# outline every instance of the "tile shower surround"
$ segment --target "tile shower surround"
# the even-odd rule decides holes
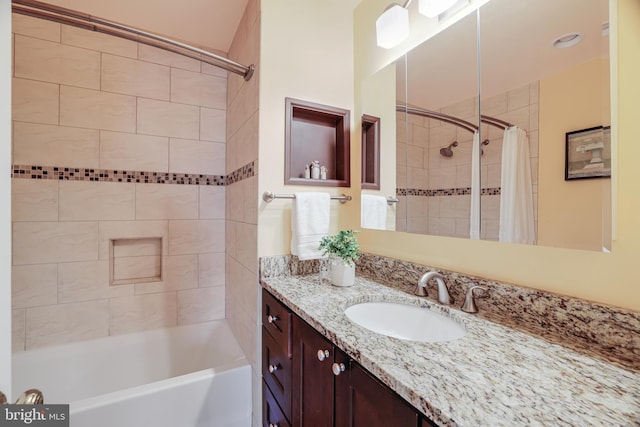
[[[364,254],[356,265],[357,274],[383,284],[412,294],[421,275],[430,270],[437,270],[444,276],[455,307],[461,306],[466,291],[470,286],[479,285],[488,288],[486,292],[477,291],[475,300],[479,310],[476,316],[531,334],[572,349],[588,356],[602,360],[636,372],[640,372],[640,313],[544,291],[536,290],[450,271],[435,269],[427,266],[371,254]],[[319,260],[302,261],[293,256],[260,258],[260,278],[318,274]],[[430,299],[437,300],[435,286],[427,289]]]

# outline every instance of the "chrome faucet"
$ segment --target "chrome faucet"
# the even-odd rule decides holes
[[[443,277],[439,272],[431,271],[424,274],[420,279],[415,290],[415,295],[422,296],[427,296],[426,287],[431,280],[435,279],[438,286],[438,302],[444,305],[451,305],[451,299],[446,285]]]
[[[465,300],[460,310],[470,313],[474,313],[479,312],[475,303],[473,290],[477,288],[487,292],[487,288],[477,285],[470,287],[466,293]]]

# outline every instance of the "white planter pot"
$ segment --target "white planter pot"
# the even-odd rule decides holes
[[[355,265],[349,265],[345,264],[343,260],[339,258],[335,258],[331,260],[331,280],[333,285],[338,286],[351,286],[354,284],[355,274]]]

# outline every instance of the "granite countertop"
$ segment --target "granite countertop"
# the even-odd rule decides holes
[[[530,425],[551,426],[640,426],[640,375],[607,363],[583,355],[567,348],[489,321],[453,308],[444,307],[428,299],[420,298],[357,276],[353,287],[341,288],[321,281],[317,275],[262,278],[262,285],[306,321],[428,417],[442,426],[516,426]],[[417,305],[444,313],[465,325],[467,332],[463,338],[449,342],[425,343],[401,340],[374,333],[350,321],[344,314],[345,308],[357,302],[388,301]]]

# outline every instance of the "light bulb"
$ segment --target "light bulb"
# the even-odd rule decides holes
[[[431,18],[435,17],[444,12],[455,4],[457,0],[419,0],[419,5],[418,9],[419,13]]]
[[[376,21],[376,25],[377,45],[384,48],[389,49],[396,46],[409,36],[409,14],[407,9],[397,4],[393,4],[382,13]]]

